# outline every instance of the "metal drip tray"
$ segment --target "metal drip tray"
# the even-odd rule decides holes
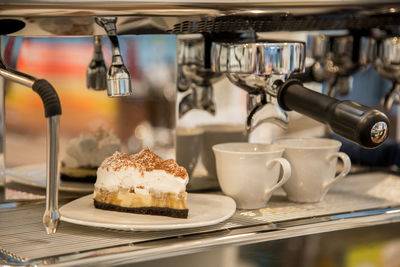
[[[114,264],[118,258],[118,264],[158,258],[176,253],[182,254],[227,244],[241,244],[259,242],[315,233],[400,221],[400,177],[384,173],[370,173],[350,176],[331,189],[324,201],[314,204],[301,204],[288,202],[282,190],[275,194],[270,201],[267,207],[259,210],[237,210],[233,217],[224,222],[212,226],[170,231],[136,232],[121,231],[76,225],[62,222],[56,235],[45,235],[41,220],[44,207],[43,203],[17,205],[6,203],[0,205],[0,263],[11,265],[32,264],[50,264],[61,263],[72,264],[103,263]]]

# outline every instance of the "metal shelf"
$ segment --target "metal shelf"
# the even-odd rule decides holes
[[[287,202],[281,192],[274,196],[267,208],[259,210],[238,210],[231,219],[214,226],[173,231],[145,232],[132,232],[95,228],[63,223],[55,236],[47,236],[42,228],[41,221],[43,206],[41,201],[29,202],[7,203],[0,204],[0,263],[11,265],[30,265],[79,266],[87,264],[98,264],[115,265],[152,260],[209,250],[217,247],[238,246],[320,233],[400,222],[400,180],[398,176],[384,173],[366,173],[368,174],[353,175],[334,188],[323,202],[316,204],[314,210],[308,205]],[[338,194],[343,198],[337,204],[342,209],[327,209],[326,204],[332,205]],[[346,206],[346,195],[350,205]],[[354,195],[360,200],[355,201]],[[324,210],[318,214],[318,209]]]

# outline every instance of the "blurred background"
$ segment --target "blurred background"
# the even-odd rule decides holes
[[[135,152],[143,145],[153,146],[156,140],[143,137],[152,129],[148,126],[164,128],[164,137],[156,138],[163,144],[171,146],[172,142],[168,132],[174,126],[174,115],[176,59],[176,36],[152,36],[138,36],[120,37],[121,49],[126,64],[131,74],[134,93],[132,97],[116,98],[109,98],[106,91],[94,91],[86,88],[86,70],[93,55],[93,38],[72,37],[66,38],[29,38],[13,37],[5,40],[5,53],[7,63],[18,70],[46,79],[56,88],[60,98],[63,111],[60,126],[60,148],[61,156],[65,144],[68,140],[84,132],[93,132],[100,126],[111,130],[121,139],[125,150]],[[45,162],[45,151],[46,121],[43,115],[43,107],[40,99],[35,93],[24,87],[14,83],[6,83],[6,135],[7,165],[9,167],[25,164]],[[104,38],[103,53],[106,62],[109,66],[111,59],[111,52],[108,40]],[[24,153],[28,148],[30,153]]]

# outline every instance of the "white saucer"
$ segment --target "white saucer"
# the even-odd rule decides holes
[[[46,188],[46,169],[45,165],[41,164],[35,164],[33,165],[25,165],[13,168],[9,168],[6,170],[7,178],[13,182],[34,187],[42,188]],[[59,191],[71,192],[90,193],[94,191],[94,186],[92,183],[72,182],[67,182],[61,180],[59,186]]]
[[[236,209],[235,201],[231,198],[223,195],[203,194],[194,194],[188,193],[187,203],[189,211],[188,218],[185,219],[162,216],[146,215],[104,210],[95,208],[93,202],[93,195],[91,194],[72,201],[60,208],[61,220],[71,223],[88,226],[109,228],[113,229],[133,231],[151,231],[180,229],[207,226],[216,224],[228,219],[233,215]]]

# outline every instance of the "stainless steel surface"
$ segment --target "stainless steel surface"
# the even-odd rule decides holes
[[[95,90],[107,90],[107,68],[106,64],[104,60],[102,49],[102,36],[94,36],[93,40],[94,42],[94,51],[93,58],[89,64],[86,77],[87,81],[87,88]]]
[[[181,100],[179,104],[178,113],[179,118],[183,117],[187,112],[194,109],[198,109],[206,111],[215,116],[215,104],[213,98],[213,84],[223,77],[222,73],[214,72],[208,67],[205,66],[206,48],[204,37],[201,35],[184,35],[178,37],[177,46],[177,59],[178,63],[177,84],[177,88],[178,92],[188,92]]]
[[[117,35],[116,25],[117,19],[116,17],[96,17],[96,21],[98,25],[102,26],[106,32],[108,36],[112,46],[112,62],[107,73],[107,82],[108,96],[112,97],[127,96],[132,95],[131,77],[129,72],[124,63],[121,55],[119,43]]]
[[[385,96],[382,100],[382,106],[384,110],[384,111],[388,112],[395,106],[399,104],[400,104],[400,84],[397,82],[393,82],[392,88]]]
[[[396,82],[400,80],[400,39],[397,37],[390,37],[381,41],[378,50],[378,55],[375,61],[374,67],[379,74],[383,77],[391,80]]]
[[[246,100],[247,102],[247,114],[246,129],[249,133],[254,130],[259,126],[264,123],[272,123],[284,129],[288,129],[289,119],[287,113],[277,104],[271,104],[272,101],[266,99],[271,97],[264,94],[260,94],[256,95],[252,94],[247,94]]]
[[[351,91],[351,86],[349,77],[372,62],[373,58],[372,52],[374,48],[372,39],[349,35],[330,35],[316,34],[308,37],[309,42],[307,51],[308,56],[314,59],[315,63],[311,66],[312,70],[313,79],[318,82],[326,81],[327,85],[326,94],[332,97],[340,95],[346,95]],[[359,48],[358,45],[358,41],[360,40]],[[354,59],[359,58],[358,61]]]
[[[225,43],[217,42],[212,43],[212,54],[211,58],[213,71],[222,72],[229,74],[245,74],[249,76],[253,75],[257,76],[288,75],[292,73],[304,71],[305,43],[301,42],[291,41],[258,40],[254,42]],[[259,86],[263,89],[266,87],[261,85]]]
[[[58,159],[59,151],[59,116],[52,116],[47,119],[47,143],[46,148],[47,152],[46,161],[46,207],[45,212],[43,216],[43,224],[45,228],[47,234],[55,234],[57,230],[58,226],[60,222],[60,213],[58,209],[58,186],[60,177],[59,168],[59,157]]]
[[[255,42],[231,43],[222,43],[216,42],[212,43],[211,60],[213,71],[225,73],[231,82],[243,89],[252,94],[263,93],[267,92],[275,97],[274,84],[275,80],[286,80],[290,74],[304,71],[305,49],[305,45],[303,42],[281,41],[264,41],[260,40]]]
[[[220,73],[212,71],[210,68],[205,66],[205,62],[206,50],[204,37],[201,35],[182,35],[178,36],[177,45],[178,77],[178,91],[184,92],[189,88],[196,85],[198,86],[211,84],[220,80],[222,76]]]
[[[327,1],[321,0],[299,1],[291,0],[283,1],[262,1],[258,0],[246,1],[211,1],[207,0],[197,1],[150,1],[124,0],[111,3],[105,0],[97,1],[92,0],[76,1],[22,0],[18,1],[1,0],[0,5],[0,17],[20,19],[26,24],[25,28],[14,34],[23,36],[36,35],[97,35],[102,34],[101,29],[94,22],[94,16],[119,16],[119,34],[164,33],[228,32],[233,29],[242,30],[251,27],[256,31],[299,30],[306,28],[312,30],[343,29],[362,26],[367,28],[397,24],[393,19],[369,20],[364,17],[370,15],[384,16],[396,13],[400,3],[395,0],[387,0],[378,2],[370,0],[348,0],[344,1],[336,0]],[[324,18],[321,14],[329,15]]]
[[[382,41],[379,48],[379,52],[376,64],[377,64],[377,69],[381,75],[390,79],[395,80],[399,78],[398,72],[400,68],[399,69],[400,61],[400,37],[391,37],[383,40]],[[386,69],[389,73],[385,73]]]
[[[318,62],[322,62],[325,59],[330,48],[329,39],[325,34],[311,34],[307,36],[307,48],[306,53],[307,57],[308,57],[312,58]]]
[[[397,37],[389,37],[382,40],[379,46],[378,50],[378,54],[374,62],[374,66],[379,75],[383,77],[392,81],[393,85],[391,90],[385,97],[382,101],[382,106],[385,111],[390,111],[394,105],[400,103],[400,94],[399,90],[400,88],[398,84],[400,81],[400,39]]]
[[[215,42],[212,44],[211,59],[212,69],[217,72],[221,72],[225,73],[229,80],[234,84],[248,92],[247,103],[247,116],[246,127],[248,131],[252,131],[263,122],[271,122],[281,127],[286,128],[288,122],[288,118],[284,111],[277,106],[273,105],[271,107],[276,111],[270,112],[258,113],[266,105],[271,102],[271,97],[277,96],[277,83],[284,81],[293,73],[299,73],[304,71],[305,51],[305,45],[303,42],[285,41],[268,41],[258,40],[256,41],[245,41],[234,43]],[[255,115],[258,115],[258,121],[254,122]]]
[[[179,103],[178,108],[178,115],[181,119],[185,114],[191,110],[196,109],[203,110],[215,116],[216,109],[215,104],[213,98],[213,88],[211,84],[199,86],[193,86],[188,94],[183,97]]]
[[[328,194],[325,200],[317,204],[303,204],[287,202],[282,191],[275,194],[266,208],[257,210],[238,210],[232,218],[215,226],[171,231],[145,232],[133,232],[119,231],[62,223],[56,236],[45,235],[41,229],[40,217],[43,203],[8,203],[0,205],[0,215],[6,214],[9,216],[0,216],[0,263],[12,265],[24,264],[29,265],[80,266],[84,264],[97,264],[110,265],[125,264],[213,249],[220,246],[250,244],[292,237],[381,224],[400,222],[399,193],[399,177],[383,173],[372,173],[347,177],[342,185],[338,184]]]
[[[365,67],[369,66],[373,64],[377,56],[377,50],[378,48],[376,39],[371,37],[367,37],[363,36],[365,37],[361,37],[360,51],[359,60],[360,64]]]

